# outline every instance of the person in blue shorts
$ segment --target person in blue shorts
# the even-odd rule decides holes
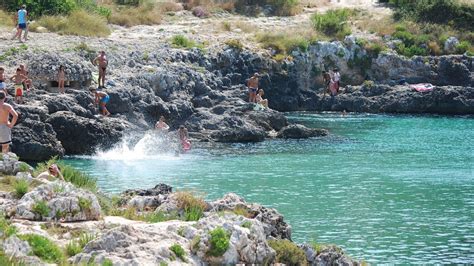
[[[110,100],[110,96],[105,92],[101,91],[98,91],[94,88],[90,89],[90,91],[94,94],[95,98],[95,103],[98,104],[99,104],[99,111],[105,116],[109,116],[110,114],[111,113],[107,110],[106,105],[109,101]]]
[[[17,32],[13,39],[16,37],[18,37],[19,41],[22,42],[21,36],[22,38],[22,32],[25,31],[25,40],[26,42],[27,34],[26,36],[27,30],[27,16],[26,5],[22,5],[20,9],[17,14],[18,23],[17,28]]]

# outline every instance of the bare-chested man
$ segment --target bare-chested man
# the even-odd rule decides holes
[[[17,112],[13,109],[11,105],[5,103],[6,95],[4,91],[0,91],[0,143],[2,146],[2,153],[9,153],[9,146],[11,142],[11,130],[16,123],[18,116]],[[10,122],[10,114],[12,118]]]
[[[254,75],[249,79],[247,84],[249,92],[249,102],[251,102],[255,103],[256,101],[256,95],[258,88],[259,79],[258,78],[260,77],[259,73],[254,73]]]
[[[93,64],[98,66],[99,70],[99,74],[98,83],[99,88],[101,87],[105,87],[105,81],[106,69],[108,65],[108,61],[105,54],[105,51],[101,51],[99,55],[93,60]],[[101,79],[102,81],[102,86],[101,83]]]

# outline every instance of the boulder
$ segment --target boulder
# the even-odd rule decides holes
[[[302,125],[298,124],[293,124],[283,128],[278,132],[277,136],[278,138],[293,139],[298,139],[315,137],[324,136],[328,135],[328,131],[325,129],[318,129],[308,128]]]
[[[318,266],[333,265],[340,265],[353,266],[360,265],[359,262],[352,259],[344,253],[342,249],[334,245],[322,245],[320,250],[316,251],[312,246],[305,244],[301,244],[303,245],[298,245],[305,253],[307,260],[310,265]]]
[[[23,196],[18,202],[15,211],[15,218],[37,221],[42,221],[59,220],[68,222],[81,221],[98,220],[101,215],[101,208],[95,195],[87,190],[77,188],[72,184],[58,180],[58,181],[48,183],[37,187]]]
[[[61,143],[58,139],[56,133],[51,125],[37,120],[26,119],[24,120],[13,128],[12,133],[13,138],[12,141],[12,151],[13,151],[24,160],[39,161],[47,160],[54,156],[64,156],[65,151]]]
[[[61,111],[53,114],[45,121],[50,124],[51,124],[55,131],[67,154],[85,154],[95,152],[96,148],[105,148],[110,147],[121,139],[123,132],[129,125],[124,123],[124,121],[116,120],[113,118],[96,118],[92,119],[78,116],[70,111]]]
[[[255,219],[261,222],[264,228],[264,233],[267,238],[272,238],[287,239],[291,240],[291,226],[284,221],[284,217],[274,209],[270,208],[264,207],[258,204],[252,204],[248,203],[241,197],[233,193],[229,193],[222,198],[210,203],[210,208],[213,212],[226,211],[231,211],[237,208],[242,208],[246,210],[249,214],[251,218]]]

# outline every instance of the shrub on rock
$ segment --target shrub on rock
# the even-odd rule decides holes
[[[43,260],[47,262],[54,263],[60,263],[63,259],[63,254],[60,248],[53,242],[47,238],[39,235],[33,234],[28,234],[22,235],[19,238],[28,242],[32,249],[33,254],[37,256]]]
[[[220,227],[210,231],[210,244],[211,244],[210,248],[207,253],[210,256],[218,257],[221,256],[226,252],[229,247],[229,242],[230,236],[226,231],[226,230]]]
[[[281,263],[288,265],[308,265],[304,251],[299,248],[296,244],[288,240],[271,240],[267,242],[276,252],[276,262]]]

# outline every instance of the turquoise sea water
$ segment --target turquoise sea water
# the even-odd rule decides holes
[[[69,163],[97,177],[101,189],[110,192],[118,192],[130,188],[149,188],[160,182],[169,184],[179,189],[190,189],[205,193],[209,199],[215,199],[229,192],[236,192],[250,202],[257,202],[277,209],[293,227],[293,240],[301,242],[314,240],[323,243],[334,243],[341,246],[352,256],[373,263],[393,263],[397,264],[416,263],[474,263],[474,119],[470,117],[402,116],[355,114],[344,116],[334,113],[295,113],[289,115],[290,120],[312,127],[328,128],[332,135],[328,137],[305,140],[272,140],[254,144],[196,144],[191,153],[178,157],[165,153],[143,154],[143,143],[133,148],[122,147],[93,156],[66,159]]]

